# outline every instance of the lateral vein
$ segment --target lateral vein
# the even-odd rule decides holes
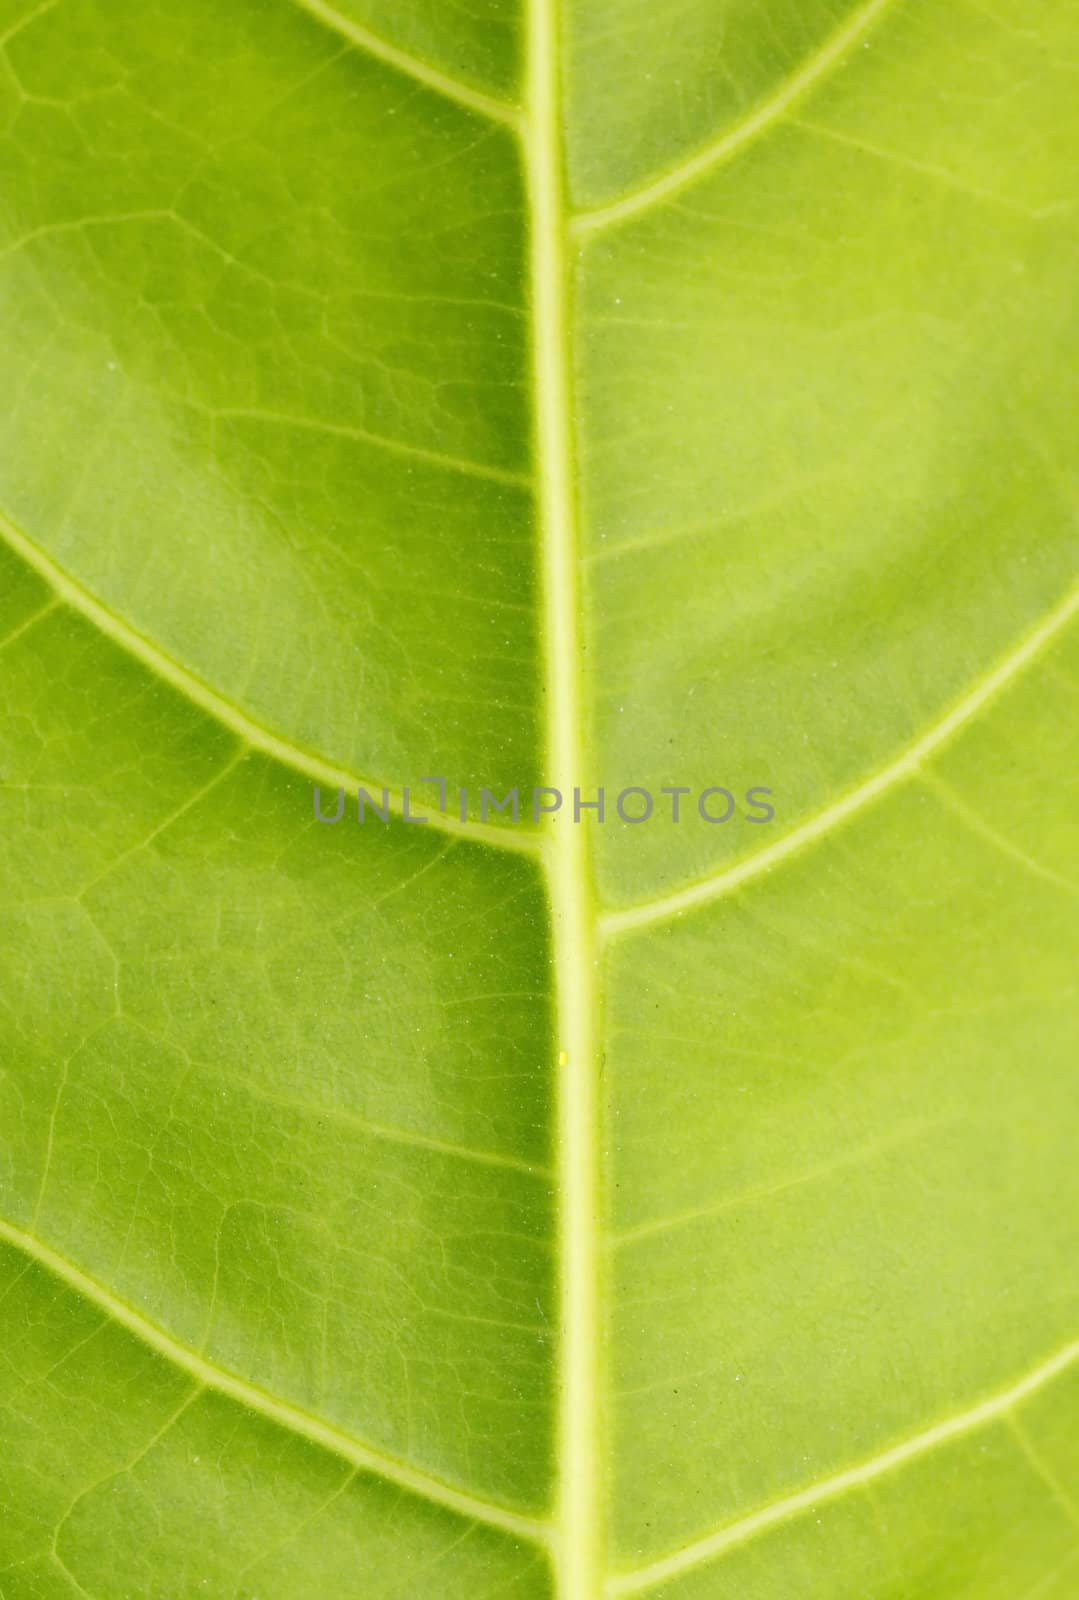
[[[633,1572],[620,1575],[610,1581],[607,1592],[611,1597],[638,1593],[711,1560],[771,1528],[872,1481],[911,1460],[928,1453],[993,1422],[1008,1417],[1012,1411],[1079,1361],[1079,1339],[1069,1344],[1006,1389],[892,1447],[865,1462],[811,1485]]]
[[[615,936],[665,921],[721,898],[822,839],[903,782],[918,776],[924,763],[964,727],[1038,657],[1079,613],[1079,584],[1057,604],[1010,654],[973,686],[949,712],[885,768],[799,826],[776,843],[711,876],[665,896],[630,907],[606,912],[599,921],[604,936]]]
[[[486,118],[519,129],[521,122],[519,107],[472,87],[426,61],[395,45],[343,14],[324,0],[294,0],[295,4],[363,52],[395,68],[435,92]]]
[[[868,0],[841,29],[832,35],[818,51],[781,85],[780,89],[733,128],[665,174],[609,204],[577,214],[571,225],[575,234],[588,234],[624,222],[674,195],[737,154],[782,119],[783,115],[818,83],[842,63],[854,47],[897,0]]]
[[[921,773],[921,782],[984,843],[1004,856],[1031,875],[1073,896],[1079,896],[1079,885],[1043,865],[996,829],[947,782],[936,773]]]
[[[460,474],[490,481],[508,487],[531,490],[531,478],[525,474],[433,450],[353,425],[335,423],[317,418],[306,418],[259,408],[230,408],[216,408],[211,414],[215,419],[262,422],[353,440],[390,453]]]
[[[106,636],[254,750],[261,752],[319,785],[356,792],[362,786],[374,797],[386,794],[391,813],[402,817],[406,805],[402,791],[345,769],[295,745],[259,723],[122,619],[58,564],[7,517],[0,515],[0,538],[50,585],[56,595]],[[430,827],[455,837],[505,850],[539,854],[544,850],[544,838],[536,832],[510,830],[426,809]]]
[[[217,1365],[175,1339],[36,1236],[0,1218],[0,1237],[27,1257],[31,1258],[172,1364],[189,1374],[197,1383],[226,1396],[293,1433],[298,1434],[361,1469],[476,1521],[537,1543],[549,1542],[549,1524],[484,1500],[376,1450],[334,1426]]]

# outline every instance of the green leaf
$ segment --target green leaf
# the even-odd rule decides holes
[[[1070,1600],[1079,1581],[1078,911],[1076,155],[1079,11],[1034,0],[678,0],[338,0],[6,0],[0,5],[5,339],[0,492],[0,1593],[4,1598],[606,1600]],[[479,788],[521,790],[522,818],[484,815]],[[614,800],[628,786],[656,798],[647,824],[620,821]],[[736,796],[729,822],[704,821],[696,797],[713,787]],[[528,799],[543,784],[565,792],[561,813],[536,820]],[[391,814],[356,823],[358,784]],[[608,808],[573,821],[573,787]],[[766,825],[743,797],[771,791]]]

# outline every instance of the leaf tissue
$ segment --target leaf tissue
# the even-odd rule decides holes
[[[2,1600],[621,1600],[1072,1600],[1079,1591],[1079,636],[1078,7],[1023,0],[0,0],[0,280],[3,305],[0,525],[0,1587]]]

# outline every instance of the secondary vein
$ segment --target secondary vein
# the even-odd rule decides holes
[[[968,690],[950,711],[889,764],[772,845],[715,874],[654,900],[605,913],[600,922],[604,936],[613,937],[669,920],[695,908],[720,899],[790,857],[822,839],[897,786],[920,775],[923,764],[962,730],[979,712],[1040,656],[1079,613],[1079,585],[1062,598],[1012,652]]]
[[[453,77],[430,63],[391,43],[342,13],[324,0],[294,0],[295,4],[363,52],[390,65],[435,92],[486,118],[517,128],[520,123],[520,113],[517,107],[477,89]]]
[[[871,1459],[781,1499],[732,1524],[642,1568],[612,1579],[608,1587],[609,1595],[618,1596],[642,1592],[717,1557],[769,1529],[859,1487],[908,1462],[990,1423],[1009,1417],[1012,1411],[1079,1361],[1079,1341],[1072,1342],[1004,1390],[886,1450]]]
[[[779,87],[778,91],[727,132],[671,170],[612,203],[578,214],[573,221],[574,231],[581,234],[595,232],[630,219],[678,193],[740,151],[781,120],[785,113],[822,79],[846,60],[851,50],[897,0],[869,0],[819,50]]]
[[[305,418],[255,407],[245,408],[216,408],[211,414],[215,419],[260,422],[353,440],[407,459],[416,460],[438,468],[513,488],[530,490],[532,486],[529,475],[433,450],[353,425],[334,423],[317,417]]]
[[[301,1435],[361,1469],[474,1520],[535,1542],[548,1543],[550,1530],[547,1523],[484,1500],[380,1452],[325,1421],[217,1365],[172,1337],[38,1237],[0,1218],[0,1238],[45,1269],[141,1341],[205,1387],[225,1395],[292,1432]]]
[[[8,518],[0,516],[0,538],[48,583],[60,600],[82,615],[101,632],[191,702],[239,737],[248,747],[262,753],[320,785],[354,792],[362,786],[377,801],[385,791],[391,812],[401,817],[404,811],[404,793],[369,777],[358,775],[297,746],[262,725],[118,616],[47,554]],[[449,835],[501,849],[535,854],[543,851],[543,837],[536,832],[518,831],[473,821],[460,821],[457,817],[418,806],[418,814],[428,816],[430,826]],[[417,815],[417,801],[413,798],[413,815]]]

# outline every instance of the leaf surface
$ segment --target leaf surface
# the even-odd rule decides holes
[[[1079,1288],[1076,1247],[1079,672],[1075,447],[1076,12],[1027,0],[828,3],[354,0],[7,0],[0,6],[5,340],[0,517],[0,1305],[0,1594],[7,1600],[162,1596],[715,1600],[1070,1600],[1079,1572]],[[319,825],[311,799],[387,789],[392,819]],[[437,776],[450,783],[452,812],[419,827],[401,815],[409,785],[432,807]],[[522,821],[481,815],[479,787],[522,790]],[[621,822],[613,798],[628,785],[658,798],[647,825]],[[694,797],[714,785],[739,797],[728,824],[702,821]],[[527,798],[537,783],[564,789],[563,813],[536,825]],[[572,788],[607,791],[607,818],[572,823]],[[741,796],[768,788],[777,816],[756,826]],[[676,827],[663,786],[690,791]]]

